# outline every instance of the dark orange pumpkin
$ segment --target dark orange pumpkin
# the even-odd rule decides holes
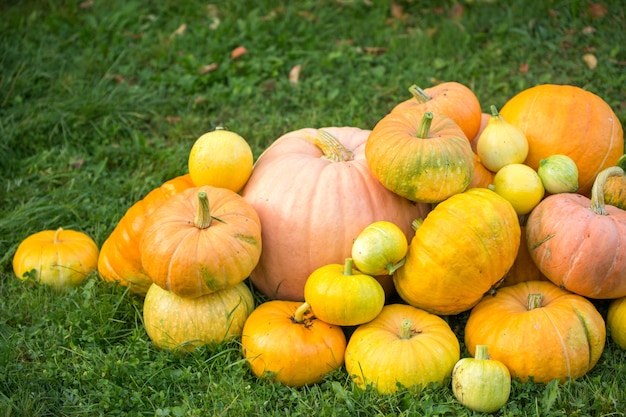
[[[474,169],[471,181],[468,188],[486,188],[493,183],[495,175],[492,171],[488,170],[482,163],[479,156],[475,152],[473,156],[474,160]]]
[[[429,88],[423,89],[413,84],[409,89],[413,97],[398,104],[392,110],[392,112],[416,112],[420,114],[427,112],[440,113],[444,114],[453,119],[456,124],[461,128],[468,140],[472,139],[478,133],[481,123],[482,113],[479,101],[474,92],[466,86],[457,82],[444,82]]]
[[[138,201],[131,206],[119,221],[112,232],[102,245],[98,260],[98,271],[102,279],[120,284],[129,287],[131,291],[139,295],[145,295],[153,281],[146,273],[141,265],[140,242],[146,219],[157,208],[173,195],[195,186],[188,174],[171,179],[149,192],[143,199]]]
[[[157,285],[181,297],[197,297],[233,286],[245,280],[257,264],[261,251],[261,227],[259,218],[253,207],[238,194],[229,189],[209,186],[203,186],[188,189],[173,196],[154,211],[146,222],[140,245],[142,267]]]
[[[375,221],[389,221],[400,227],[410,240],[413,234],[411,223],[414,218],[424,216],[430,207],[423,204],[414,204],[388,190],[371,174],[363,152],[371,131],[352,127],[329,127],[317,130],[310,128],[289,132],[278,139],[258,158],[251,176],[242,193],[243,198],[255,208],[261,220],[264,249],[259,262],[250,277],[256,288],[269,298],[300,301],[304,299],[303,288],[309,275],[324,264],[341,263],[351,255],[353,241],[364,228]]]
[[[529,151],[525,163],[537,171],[541,160],[556,154],[568,155],[577,165],[579,186],[578,193],[589,196],[595,177],[604,169],[615,164],[624,151],[624,139],[623,130],[619,119],[609,105],[599,96],[576,86],[547,84],[530,87],[513,97],[501,108],[500,113],[509,123],[517,127],[525,134],[529,144]]]
[[[529,215],[526,226],[526,237],[530,255],[542,273],[552,282],[562,288],[586,297],[601,299],[611,299],[626,296],[626,211],[604,204],[603,188],[608,177],[614,175],[622,175],[623,171],[618,167],[610,167],[600,173],[593,186],[591,200],[579,194],[565,193],[551,195],[538,204]]]

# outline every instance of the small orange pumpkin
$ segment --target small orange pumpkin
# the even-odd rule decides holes
[[[141,261],[144,269],[157,285],[182,297],[197,297],[230,287],[246,279],[257,263],[261,252],[261,227],[257,212],[240,195],[229,189],[209,186],[202,186],[185,190],[173,196],[154,211],[146,223],[141,242]]]
[[[604,169],[615,164],[618,159],[624,152],[624,139],[623,130],[619,119],[609,105],[599,96],[576,86],[544,84],[535,86],[522,91],[513,97],[501,108],[500,113],[509,123],[515,125],[525,134],[529,144],[529,151],[525,163],[537,171],[541,160],[555,154],[562,154],[570,157],[575,162],[579,172],[578,182],[579,188],[578,193],[588,196],[596,176]]]
[[[454,120],[464,133],[466,138],[471,139],[478,133],[482,120],[482,113],[479,101],[474,92],[466,86],[457,82],[450,81],[441,83],[429,88],[423,89],[415,85],[408,88],[413,97],[398,104],[392,110],[392,112],[416,112],[421,115],[426,112],[441,113],[446,115]]]
[[[380,120],[373,129],[365,148],[365,155],[369,168],[376,178],[389,190],[412,201],[426,203],[438,203],[453,195],[464,191],[469,185],[472,179],[475,161],[469,142],[460,128],[451,118],[441,113],[392,111]]]
[[[591,302],[585,298],[562,289],[547,281],[529,281],[499,289],[494,295],[486,295],[471,311],[465,327],[465,343],[470,354],[474,355],[477,345],[488,345],[491,358],[503,362],[511,373],[511,377],[526,381],[532,377],[535,382],[546,383],[556,379],[565,382],[567,378],[575,379],[582,376],[594,367],[603,352],[606,338],[606,327],[602,316]]]
[[[604,198],[605,204],[612,205],[623,210],[626,210],[626,154],[620,157],[616,165],[622,169],[624,173],[621,175],[610,176],[607,180],[604,189]]]
[[[153,282],[144,270],[141,264],[140,242],[146,220],[156,208],[160,207],[171,196],[194,186],[189,173],[169,180],[151,191],[142,199],[133,204],[121,218],[111,233],[101,246],[98,262],[98,272],[103,280],[118,283],[129,288],[134,293],[143,297]]]
[[[593,187],[591,199],[579,194],[569,193],[554,194],[546,198],[535,207],[527,219],[526,228],[527,244],[531,257],[542,273],[552,282],[560,287],[589,298],[610,299],[626,296],[626,211],[604,204],[603,189],[608,177],[615,175],[624,175],[620,167],[609,167],[598,175]]]

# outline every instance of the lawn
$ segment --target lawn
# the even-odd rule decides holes
[[[165,181],[187,172],[187,156],[197,136],[223,125],[247,139],[256,157],[281,134],[304,127],[353,126],[370,129],[398,102],[410,97],[407,88],[414,83],[426,88],[443,81],[457,81],[473,89],[486,112],[491,104],[500,107],[520,90],[543,83],[576,85],[600,95],[626,124],[626,18],[623,1],[485,1],[354,0],[250,1],[62,1],[8,0],[0,4],[0,312],[0,416],[231,416],[254,415],[318,416],[448,416],[477,415],[457,403],[449,386],[431,386],[384,396],[355,387],[343,368],[330,374],[323,383],[303,388],[290,388],[253,376],[244,360],[236,340],[182,355],[156,349],[145,332],[142,321],[142,299],[93,275],[81,287],[61,293],[14,278],[11,261],[20,240],[37,231],[61,227],[85,231],[101,245],[130,206]],[[626,408],[626,354],[608,338],[603,355],[593,370],[578,380],[559,385],[514,382],[510,399],[498,416],[624,416]],[[467,313],[446,318],[460,338]],[[606,315],[607,301],[594,301],[602,315]],[[255,292],[257,304],[264,298]]]

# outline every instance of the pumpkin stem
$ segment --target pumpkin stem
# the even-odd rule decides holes
[[[420,218],[417,218],[412,221],[411,226],[414,231],[418,231],[416,230],[423,224],[424,220]]]
[[[625,175],[624,170],[618,166],[612,166],[601,171],[597,176],[592,187],[591,196],[591,202],[590,207],[593,212],[599,215],[605,215],[607,214],[604,201],[604,188],[608,178],[614,176],[621,176]]]
[[[500,115],[495,105],[490,105],[491,116],[495,118],[500,118]]]
[[[406,257],[404,257],[397,263],[395,265],[390,263],[390,264],[387,265],[386,268],[388,275],[393,275],[395,271],[404,265],[406,261]]]
[[[306,302],[302,302],[304,303],[298,307],[295,312],[293,318],[294,322],[300,324],[304,323],[304,316],[310,309],[310,304]]]
[[[353,259],[351,258],[346,258],[344,265],[344,268],[343,275],[348,276],[354,275],[353,274]]]
[[[476,345],[475,356],[474,354],[474,359],[479,360],[489,360],[488,347],[487,345]]]
[[[212,221],[212,217],[210,214],[209,200],[205,191],[200,191],[198,194],[199,205],[198,212],[196,216],[194,221],[194,225],[198,228],[203,229],[210,227]]]
[[[427,139],[429,134],[430,129],[433,118],[433,113],[431,112],[425,112],[424,114],[417,133],[417,137],[423,139]]]
[[[413,332],[411,328],[412,324],[411,320],[407,318],[404,318],[402,322],[399,331],[399,338],[404,340],[408,340],[409,339],[413,336]]]
[[[349,161],[353,159],[353,152],[345,147],[337,138],[328,132],[320,129],[317,133],[317,135],[309,139],[314,145],[321,149],[324,155],[323,158],[334,162]]]
[[[61,233],[64,229],[61,227],[59,227],[55,232],[53,238],[53,244],[60,244],[61,242],[60,235]]]
[[[626,172],[626,154],[625,154],[621,156],[616,163],[616,165]]]
[[[527,303],[527,310],[532,310],[541,307],[543,299],[543,294],[541,293],[530,293],[532,294],[528,294]]]
[[[432,99],[425,91],[415,84],[410,86],[408,90],[416,100],[420,103],[425,103],[430,100]]]

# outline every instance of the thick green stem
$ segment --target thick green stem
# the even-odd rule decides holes
[[[344,268],[343,275],[348,276],[354,275],[353,274],[353,259],[351,258],[346,258],[344,265]]]
[[[406,261],[406,256],[399,261],[399,262],[395,264],[391,264],[391,263],[386,266],[386,268],[388,275],[393,275],[395,271],[404,265]]]
[[[618,160],[616,164],[616,165],[626,172],[626,154],[623,154]]]
[[[417,133],[417,137],[423,139],[427,139],[429,134],[430,129],[433,118],[433,113],[431,112],[426,112],[424,114]]]
[[[412,329],[411,331],[412,322],[410,319],[406,318],[402,321],[399,331],[399,338],[405,340],[407,340],[411,338],[413,334]]]
[[[500,115],[495,105],[490,105],[491,116],[495,118],[499,118],[500,116]]]
[[[327,131],[323,130],[318,130],[317,135],[309,140],[322,151],[324,155],[323,158],[328,160],[337,162],[344,161],[349,161],[353,159],[353,152],[345,147],[340,141]]]
[[[486,345],[476,345],[476,348],[474,358],[478,360],[488,360],[489,358],[488,350],[488,346]]]
[[[210,212],[209,201],[207,195],[205,191],[200,191],[198,194],[199,205],[198,212],[194,221],[194,225],[198,228],[203,229],[210,227],[212,220]]]
[[[604,191],[607,179],[612,176],[624,176],[624,170],[618,166],[614,166],[605,169],[598,174],[592,187],[590,208],[595,213],[599,215],[606,215],[607,213],[605,206]]]
[[[541,293],[531,293],[533,294],[528,294],[527,303],[527,310],[532,310],[541,307],[543,299],[543,294]]]
[[[305,302],[297,308],[295,312],[293,317],[293,321],[300,324],[304,322],[304,318],[305,314],[309,311],[310,307],[309,303]]]
[[[409,91],[416,100],[420,103],[425,103],[430,100],[433,99],[425,93],[425,91],[418,86],[414,84],[409,87]]]
[[[420,218],[417,218],[412,221],[411,226],[414,231],[417,231],[419,227],[423,224],[424,220]]]

